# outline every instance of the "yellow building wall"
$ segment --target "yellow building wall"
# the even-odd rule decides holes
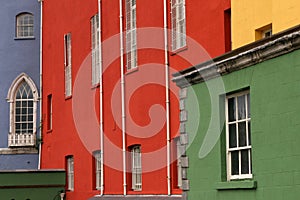
[[[273,34],[277,33],[297,25],[300,24],[300,0],[231,0],[232,28],[232,49],[235,49],[255,41],[255,40],[259,39],[258,34],[256,30],[268,25],[272,24],[272,30]]]

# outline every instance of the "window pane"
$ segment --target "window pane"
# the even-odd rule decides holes
[[[22,123],[22,127],[23,131],[25,129],[27,129],[27,124],[26,123]]]
[[[231,98],[229,99],[228,100],[228,118],[229,122],[235,121],[236,120],[235,113],[236,113],[235,110],[235,106],[236,108],[235,103],[235,98]]]
[[[248,114],[248,118],[251,118],[251,114],[250,101],[250,94],[247,94],[247,106]]]
[[[249,150],[242,150],[241,153],[241,173],[244,174],[249,174]]]
[[[249,120],[248,122],[248,142],[250,146],[251,144],[251,124]]]
[[[232,152],[231,153],[231,175],[238,175],[239,173],[239,153],[238,151],[234,151]]]
[[[241,119],[245,119],[246,117],[245,97],[243,94],[243,96],[239,96],[237,97],[238,105],[238,117],[239,121]]]
[[[239,142],[239,147],[242,147],[247,145],[246,138],[246,122],[240,122],[239,124],[238,122],[238,126]]]
[[[26,114],[27,112],[27,108],[22,108],[22,114]]]
[[[28,123],[28,127],[29,129],[33,129],[33,123]]]
[[[28,107],[33,107],[33,101],[28,101]]]
[[[21,125],[18,123],[16,125],[16,131],[20,130]]]
[[[22,118],[23,123],[25,121],[27,121],[27,117],[23,115]]]
[[[16,122],[20,122],[20,116],[18,115],[17,114],[15,118]]]
[[[28,114],[33,114],[33,108],[29,108],[28,110]]]
[[[23,101],[22,103],[22,107],[27,107],[27,101]]]
[[[229,148],[232,148],[237,147],[237,143],[236,132],[236,124],[230,124],[229,127]]]

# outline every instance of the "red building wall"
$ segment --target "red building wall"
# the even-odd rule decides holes
[[[75,182],[74,191],[67,191],[67,199],[77,200],[87,199],[101,192],[94,189],[94,166],[92,152],[100,148],[99,123],[99,112],[100,86],[92,87],[90,72],[86,66],[90,66],[91,40],[90,20],[98,11],[97,0],[82,1],[78,0],[44,0],[43,37],[43,99],[52,93],[53,109],[53,130],[47,130],[47,102],[43,101],[43,122],[42,168],[48,169],[55,168],[66,168],[65,158],[69,155],[74,155],[74,176]],[[126,148],[128,152],[131,145],[140,144],[142,152],[142,191],[135,192],[131,190],[131,175],[127,172],[127,195],[137,194],[168,195],[167,174],[166,128],[165,117],[166,100],[165,79],[164,34],[163,29],[164,5],[162,0],[141,1],[137,0],[137,21],[138,69],[125,73],[126,139]],[[121,109],[120,35],[119,12],[119,0],[101,0],[101,27],[103,67],[103,88],[104,174],[104,195],[123,194],[122,148]],[[186,29],[189,43],[180,51],[168,53],[170,71],[169,80],[173,71],[185,68],[221,54],[225,52],[225,30],[224,11],[230,8],[230,2],[222,0],[205,1],[191,0],[186,0]],[[72,32],[72,72],[73,94],[71,98],[66,99],[64,93],[64,44],[63,35]],[[179,129],[178,92],[174,84],[170,80],[170,132],[172,141],[178,135]],[[171,194],[181,194],[181,190],[176,185],[176,160],[172,159],[173,163],[171,167]],[[170,15],[170,4],[168,0],[168,27],[171,28]],[[130,169],[130,156],[127,152],[127,170]],[[175,146],[171,146],[171,154],[174,159]],[[97,122],[96,128],[92,125]],[[126,63],[126,55],[123,62]],[[123,4],[123,15],[125,10]]]

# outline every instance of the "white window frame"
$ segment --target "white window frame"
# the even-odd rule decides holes
[[[126,62],[127,70],[129,70],[133,69],[137,67],[137,38],[136,19],[136,0],[125,0],[126,18]]]
[[[226,144],[227,166],[227,181],[233,180],[240,179],[250,179],[253,177],[252,172],[252,156],[251,136],[249,124],[251,127],[250,104],[250,91],[245,91],[226,96],[225,114],[226,112]],[[237,151],[238,155],[238,174],[232,174],[232,153]],[[240,146],[239,135],[239,124],[245,123],[245,130],[246,130],[244,142],[245,142],[245,145]],[[248,161],[248,173],[242,173],[242,151],[247,151]],[[239,119],[238,115],[242,112],[240,109],[239,111],[238,98],[245,96],[245,114],[240,114],[245,116]],[[234,102],[234,110],[233,110],[235,117],[231,122],[229,119],[229,110],[228,108],[229,100],[233,98]],[[230,125],[235,128],[235,146],[230,147]]]
[[[137,191],[141,191],[142,189],[142,171],[141,154],[141,147],[137,145],[138,146],[133,146],[131,150],[132,166],[132,190]]]
[[[171,23],[172,31],[171,29],[172,38],[171,36],[172,42],[172,51],[182,48],[186,46],[186,13],[185,0],[171,0]]]
[[[101,175],[102,171],[101,166],[101,151],[98,151],[94,153],[95,163],[95,186],[97,190],[101,190],[102,186],[101,187],[102,182],[102,178]]]
[[[72,94],[72,61],[71,63],[72,57],[72,53],[71,48],[72,50],[71,43],[71,33],[68,33],[64,35],[64,64],[65,82],[65,96],[66,98],[71,96]]]
[[[102,55],[101,55],[100,36],[100,16],[97,14],[91,18],[91,46],[92,56],[91,54],[92,60],[92,85],[96,85],[100,83],[100,65],[102,64],[101,59]]]
[[[72,156],[68,156],[67,159],[67,189],[70,191],[74,191],[74,157]]]
[[[8,146],[11,147],[32,146],[36,145],[36,134],[37,112],[37,102],[39,101],[38,90],[35,85],[33,81],[27,74],[23,73],[17,77],[13,82],[8,92],[7,99],[9,103],[10,107],[10,117],[8,141]],[[32,132],[21,133],[17,133],[16,130],[16,95],[20,86],[24,82],[29,86],[33,95],[33,98],[28,100],[33,101],[32,110],[32,121],[30,120],[32,124]]]
[[[33,38],[34,36],[34,18],[33,14],[29,13],[21,13],[16,16],[16,37],[19,38]]]

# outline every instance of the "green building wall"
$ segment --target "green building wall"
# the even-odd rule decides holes
[[[39,170],[37,171],[4,171],[0,172],[0,199],[3,200],[61,200],[60,193],[64,193],[65,179],[65,172],[62,170]]]
[[[214,78],[207,81],[187,86],[187,96],[184,100],[184,109],[188,115],[185,124],[186,132],[189,137],[189,143],[186,148],[186,152],[189,162],[187,172],[187,178],[189,182],[189,188],[187,194],[189,200],[290,200],[299,199],[300,195],[300,49],[236,71],[224,74],[218,78]],[[252,161],[253,179],[247,180],[226,181],[226,145],[224,117],[225,95],[229,93],[236,92],[246,89],[250,90],[251,121]],[[218,112],[213,112],[214,108]]]

